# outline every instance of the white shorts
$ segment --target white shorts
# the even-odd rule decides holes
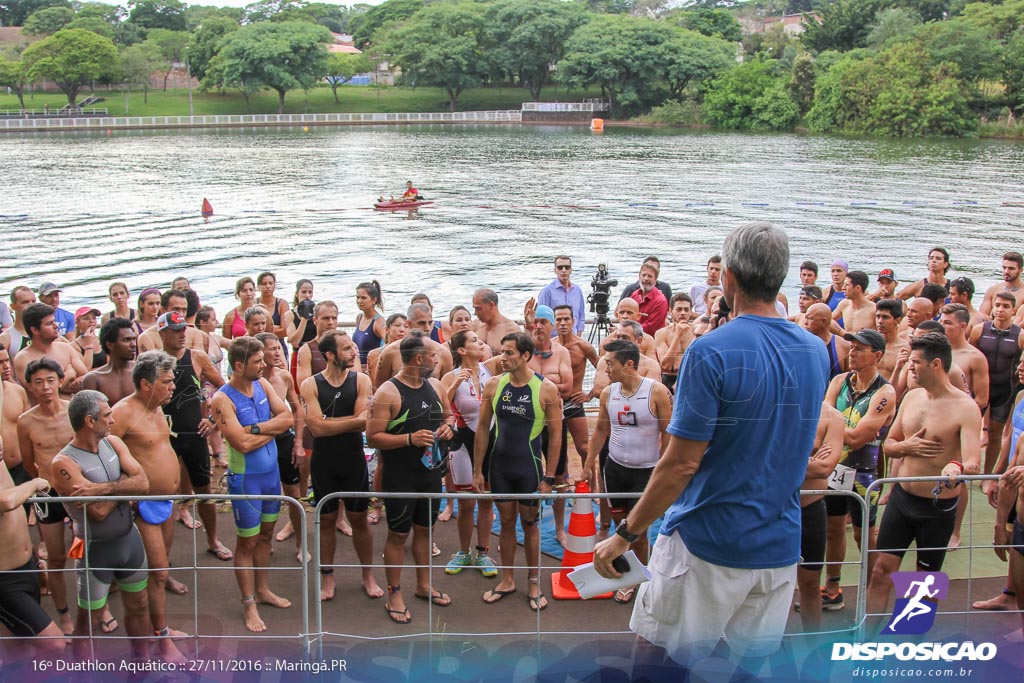
[[[671,658],[686,666],[708,656],[723,636],[736,656],[767,656],[778,649],[787,621],[796,579],[796,565],[771,569],[740,569],[711,564],[693,555],[686,547],[678,533],[658,536],[648,565],[653,578],[639,587],[629,629],[653,644],[663,647]]]
[[[454,485],[459,489],[465,490],[471,487],[473,483],[473,465],[468,452],[464,445],[460,445],[459,449],[449,452],[449,470]]]

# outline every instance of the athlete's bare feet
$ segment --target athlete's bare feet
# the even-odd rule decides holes
[[[383,597],[384,593],[383,589],[378,585],[373,577],[363,579],[362,584],[365,594],[372,599],[377,599]]]
[[[187,507],[181,506],[183,507],[179,507],[178,520],[180,522],[188,529],[201,529],[202,527],[201,523],[196,521]]]
[[[333,575],[322,575],[322,586],[320,592],[320,600],[323,602],[332,600],[334,598],[335,588],[335,583]]]
[[[345,515],[338,515],[338,520],[336,524],[336,529],[341,533],[346,536],[352,537],[353,533],[352,528]]]
[[[171,637],[157,639],[157,649],[159,658],[165,662],[183,665],[189,660],[181,653],[173,643]]]
[[[266,625],[260,617],[257,608],[255,604],[250,604],[244,606],[246,629],[252,632],[263,632],[267,630]]]
[[[451,500],[447,500],[444,510],[439,513],[437,519],[438,522],[445,522],[451,520],[453,506]]]
[[[1015,609],[1016,605],[1015,597],[1002,592],[1000,594],[987,600],[976,601],[971,604],[973,609],[989,611],[1003,611]]]
[[[295,533],[295,532],[290,520],[287,520],[283,528],[275,534],[275,541],[282,542],[292,537]]]
[[[186,595],[189,591],[187,586],[169,575],[166,582],[165,587],[166,591],[178,595]]]
[[[305,552],[305,559],[303,559],[303,554],[301,546],[297,550],[296,559],[297,563],[302,564],[311,561],[311,556],[309,552]]]
[[[952,551],[961,547],[962,541],[958,533],[951,536],[948,546],[948,551]]]
[[[567,541],[567,535],[564,529],[558,529],[555,534],[556,540],[560,545],[564,547]]]
[[[63,633],[67,635],[73,633],[74,629],[74,624],[69,611],[64,613],[58,615],[57,624],[61,631]],[[107,615],[109,618],[109,610]]]
[[[257,603],[264,604],[279,608],[287,608],[291,606],[291,602],[288,600],[279,596],[268,590],[263,592],[257,591],[256,596]]]

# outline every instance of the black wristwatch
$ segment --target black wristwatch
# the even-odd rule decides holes
[[[258,423],[250,426],[250,433],[254,435],[259,435],[260,433],[260,429]]]
[[[626,520],[624,520],[616,527],[616,534],[631,544],[635,542],[640,536],[640,534],[632,533],[628,529]]]
[[[555,483],[555,477],[549,476],[543,476],[542,478],[542,482],[552,487]]]

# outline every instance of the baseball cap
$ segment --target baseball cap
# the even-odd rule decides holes
[[[48,296],[53,293],[62,291],[61,287],[52,282],[45,282],[38,288],[38,294],[42,296]]]
[[[158,332],[167,329],[174,331],[180,331],[187,327],[186,322],[179,312],[175,311],[162,314],[157,320],[157,328]]]
[[[88,306],[83,306],[76,310],[74,317],[77,319],[78,318],[89,313],[91,313],[97,316],[101,316],[101,311],[95,308]]]
[[[841,267],[844,271],[849,272],[849,266],[846,260],[842,259],[837,259],[832,263],[832,267]]]
[[[536,310],[534,316],[535,320],[544,319],[548,321],[553,325],[555,324],[555,320],[553,311],[548,305],[539,305]]]
[[[843,336],[844,339],[851,342],[855,341],[869,346],[875,351],[885,352],[886,342],[882,334],[874,330],[864,329],[852,334],[848,333]]]
[[[879,271],[877,280],[888,279],[898,283],[898,278],[896,277],[893,269],[889,268],[885,268]]]

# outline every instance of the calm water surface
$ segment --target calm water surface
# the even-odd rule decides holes
[[[898,141],[612,129],[599,136],[577,127],[482,126],[476,127],[411,126],[188,132],[0,136],[0,219],[6,243],[0,290],[52,280],[64,285],[64,306],[106,305],[106,283],[123,278],[135,294],[145,286],[166,287],[175,275],[184,274],[221,315],[228,310],[236,278],[269,269],[278,275],[279,295],[290,299],[295,279],[311,277],[318,297],[341,301],[342,319],[354,315],[354,285],[372,277],[382,281],[388,311],[399,310],[415,291],[428,291],[440,312],[468,300],[475,286],[493,286],[502,296],[502,308],[513,314],[552,277],[551,258],[560,252],[574,256],[575,279],[586,287],[599,260],[624,284],[632,280],[644,255],[659,254],[665,279],[677,288],[701,280],[707,256],[718,251],[725,233],[741,222],[764,218],[787,228],[794,257],[786,291],[793,292],[800,260],[812,258],[822,266],[826,285],[828,264],[838,256],[871,273],[890,266],[905,280],[923,277],[927,250],[943,244],[953,253],[954,273],[967,274],[981,285],[996,281],[1002,251],[1022,248],[1020,228],[1024,219],[1024,197],[1024,145],[990,141]],[[436,204],[411,215],[368,210],[376,196],[400,193],[407,177]],[[208,196],[217,213],[207,221],[198,214],[202,198]]]

